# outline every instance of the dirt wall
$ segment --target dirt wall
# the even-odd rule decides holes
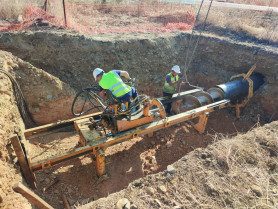
[[[161,96],[161,87],[163,84],[164,77],[170,70],[173,65],[177,64],[184,68],[189,38],[189,33],[178,33],[158,35],[145,34],[129,36],[117,35],[109,36],[107,35],[92,37],[63,32],[58,32],[36,31],[38,32],[12,33],[6,33],[0,34],[0,49],[6,50],[40,68],[57,77],[62,81],[68,84],[76,90],[86,87],[94,82],[92,71],[96,66],[105,69],[106,71],[114,69],[129,70],[131,77],[137,77],[138,90],[144,90],[146,94],[154,93]],[[247,72],[255,62],[257,65],[256,72],[262,72],[266,77],[266,85],[256,95],[267,114],[270,116],[275,112],[275,105],[278,101],[278,87],[275,83],[278,78],[278,65],[277,60],[278,54],[277,49],[256,44],[244,42],[244,40],[234,40],[228,37],[218,37],[207,35],[203,35],[200,39],[193,61],[188,74],[189,81],[193,84],[203,86],[207,88],[220,83],[228,81],[231,75]],[[273,117],[278,119],[278,113]],[[191,45],[190,49],[195,48]]]
[[[31,204],[23,197],[19,194],[14,192],[12,188],[13,185],[19,182],[25,182],[21,175],[19,166],[14,165],[17,161],[15,154],[16,153],[12,153],[11,142],[7,139],[15,132],[20,133],[25,127],[17,107],[16,102],[14,98],[12,84],[7,76],[1,73],[0,74],[0,138],[0,208],[12,208],[16,209],[23,208],[31,208]],[[5,61],[4,57],[8,57],[12,54],[5,52],[0,52],[0,69],[5,65]]]
[[[63,82],[59,79],[41,69],[35,67],[29,63],[22,60],[14,56],[10,53],[6,52],[0,50],[0,60],[4,62],[0,68],[1,68],[11,73],[14,77],[18,83],[22,91],[27,103],[31,113],[35,120],[40,124],[44,124],[59,121],[57,120],[72,118],[71,109],[71,103],[75,95],[74,90],[67,84]]]
[[[0,49],[0,68],[11,74],[15,78],[19,85],[29,106],[30,111],[36,121],[40,124],[50,123],[62,119],[71,118],[72,116],[70,109],[70,105],[75,95],[74,91],[70,86],[44,71],[35,67],[29,63],[22,60],[8,52],[2,51]],[[26,128],[19,112],[16,100],[15,102],[13,86],[8,76],[1,72],[0,77],[0,160],[0,208],[32,208],[32,205],[21,195],[13,191],[12,186],[19,182],[23,182],[25,185],[25,180],[22,178],[17,158],[14,152],[9,139],[13,133],[18,133],[21,137],[27,147],[28,142],[23,139],[22,132]]]

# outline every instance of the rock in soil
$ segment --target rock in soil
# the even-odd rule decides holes
[[[130,203],[128,199],[124,198],[123,198],[119,200],[116,205],[117,207],[117,209],[130,209]]]
[[[155,191],[152,187],[147,187],[147,193],[151,195],[153,195]]]
[[[162,185],[158,187],[161,192],[166,193],[167,192],[167,188],[163,185]]]
[[[175,173],[175,169],[172,165],[168,165],[167,168],[167,172],[171,174],[174,174]]]
[[[160,208],[162,206],[161,202],[157,199],[155,199],[155,201],[158,205]]]
[[[259,197],[263,196],[262,195],[262,192],[260,187],[256,185],[252,185],[251,188],[254,193]]]

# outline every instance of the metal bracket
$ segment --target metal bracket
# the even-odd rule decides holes
[[[235,107],[236,109],[236,117],[239,118],[240,118],[240,107],[244,107],[249,101],[253,96],[253,82],[250,78],[251,73],[252,74],[256,67],[256,64],[251,67],[251,69],[246,73],[248,74],[241,74],[233,76],[232,76],[230,80],[233,80],[234,78],[243,77],[242,82],[243,80],[243,82],[247,80],[249,84],[248,96],[241,104],[237,104],[233,105],[229,103],[230,108],[231,107]]]
[[[164,127],[169,127],[170,125],[169,120],[168,122],[168,117],[166,117],[163,121]]]
[[[204,113],[206,114],[203,114],[199,116],[199,120],[197,124],[193,125],[193,126],[200,134],[204,133],[206,126],[208,118],[209,113]]]
[[[96,167],[98,176],[101,177],[104,173],[105,175],[105,153],[103,149],[98,149],[100,150],[97,150],[95,154],[96,158]]]

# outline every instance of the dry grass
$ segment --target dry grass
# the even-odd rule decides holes
[[[11,20],[11,19],[15,19],[17,18],[19,14],[21,14],[25,6],[31,3],[32,3],[38,6],[42,6],[44,1],[45,0],[1,0],[0,7],[0,19]]]
[[[195,193],[195,199],[198,199],[198,205],[205,203],[209,205],[216,204],[215,207],[221,205],[230,208],[248,208],[248,206],[255,205],[264,208],[277,208],[277,203],[272,201],[276,198],[275,184],[271,180],[272,178],[275,183],[277,178],[275,177],[277,169],[276,165],[277,161],[277,141],[271,137],[275,136],[269,131],[267,134],[262,128],[251,131],[247,134],[243,135],[239,135],[231,139],[216,134],[215,143],[203,152],[204,153],[211,158],[205,162],[206,167],[202,167],[202,171],[198,172],[198,166],[189,168],[193,170],[187,171],[194,173],[193,182],[190,182],[197,188],[198,192]],[[200,168],[201,162],[197,163],[194,161]],[[184,186],[185,187],[190,183],[186,183]],[[218,141],[219,137],[222,140]]]
[[[150,4],[145,4],[146,2],[139,4],[132,4],[123,1],[119,4],[80,4],[82,3],[68,5],[70,9],[67,12],[69,19],[69,27],[84,32],[92,33],[101,32],[128,32],[145,31],[157,29],[157,30],[166,28],[172,23],[182,23],[185,25],[175,25],[172,27],[180,27],[178,28],[186,27],[185,23],[194,21],[194,17],[189,11],[190,7],[185,5],[181,6],[173,4],[162,3],[158,5]]]
[[[78,3],[78,6],[72,8],[70,2],[65,3],[69,6],[67,13],[68,22],[74,30],[87,33],[108,32],[136,32],[138,27],[146,30],[153,28],[166,28],[172,24],[177,25],[177,22],[184,24],[186,18],[188,18],[188,14],[185,12],[186,8],[178,3],[167,3],[156,0],[145,1],[133,0],[74,0],[70,1]],[[274,43],[278,43],[278,26],[277,28],[278,17],[277,13],[243,10],[228,8],[212,7],[207,22],[208,24],[207,31],[221,35],[231,34],[238,35],[243,38],[247,38]],[[3,2],[0,6],[0,18],[5,19],[16,19],[26,4],[33,2],[42,7],[44,0],[34,1],[36,0],[2,0]],[[48,13],[53,14],[61,20],[63,17],[62,1],[48,0],[47,9]],[[263,5],[278,6],[278,1],[270,0],[247,0],[243,1],[235,0],[227,0],[227,2],[241,3]],[[207,10],[207,6],[204,6],[200,18],[201,21],[197,24],[197,28],[201,26]],[[195,5],[195,12],[198,8],[198,5]],[[179,29],[182,29],[182,24]],[[131,29],[136,27],[136,30]]]
[[[2,0],[0,6],[0,18],[3,19],[14,19],[18,17],[18,16],[22,11],[25,6],[25,1],[21,0]]]
[[[277,25],[278,19],[278,14],[267,11],[253,11],[243,10],[228,8],[224,8],[212,7],[208,17],[207,24],[208,25],[207,30],[211,32],[217,33],[221,33],[220,35],[230,34],[234,34],[239,35],[244,38],[248,37],[252,39],[256,39],[260,41],[267,41],[271,43],[278,43],[278,29]],[[207,7],[204,7],[200,14],[200,18],[199,27],[202,25],[207,11]]]
[[[254,5],[267,6],[278,7],[278,1],[276,0],[226,0],[226,2],[234,3],[247,4]]]

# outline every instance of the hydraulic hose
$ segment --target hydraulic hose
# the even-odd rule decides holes
[[[38,123],[35,121],[30,112],[28,106],[21,90],[19,85],[15,79],[12,75],[12,74],[7,71],[0,69],[0,72],[6,75],[10,80],[12,84],[13,89],[16,102],[21,116],[25,124],[26,128],[30,128],[36,126],[38,126]]]

